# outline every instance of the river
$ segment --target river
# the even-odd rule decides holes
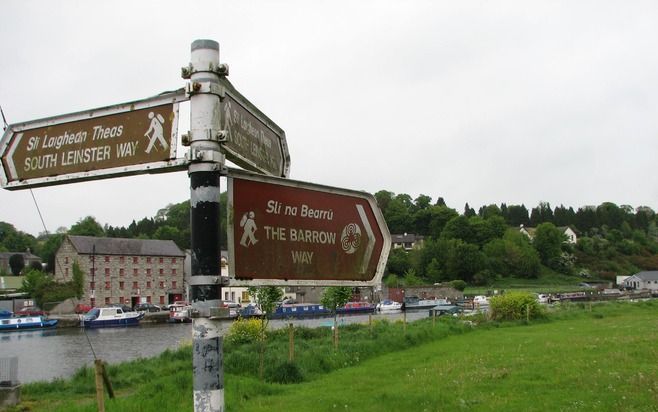
[[[18,379],[22,384],[37,381],[49,381],[56,378],[66,378],[71,376],[80,368],[84,366],[92,367],[95,357],[110,363],[115,363],[156,356],[168,349],[175,349],[184,344],[190,344],[192,340],[192,324],[145,324],[136,327],[95,329],[87,330],[80,328],[58,328],[54,329],[12,332],[4,332],[0,334],[0,358],[18,357]],[[333,318],[314,318],[298,320],[270,320],[270,328],[280,328],[290,324],[311,327],[330,326]],[[338,324],[368,323],[368,315],[339,315]],[[404,313],[374,314],[373,319],[403,320]],[[407,320],[411,321],[428,316],[427,311],[407,312]],[[225,332],[230,325],[231,321],[223,321],[220,326]]]

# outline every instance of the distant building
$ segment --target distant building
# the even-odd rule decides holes
[[[41,257],[31,254],[28,249],[28,252],[0,252],[0,273],[5,273],[9,275],[13,274],[9,263],[11,256],[16,255],[22,255],[24,260],[24,268],[30,268],[33,263],[37,262],[40,266],[42,262]]]
[[[132,306],[141,302],[145,302],[164,305],[185,299],[184,280],[184,253],[172,240],[154,240],[92,237],[88,236],[66,236],[56,255],[55,281],[71,281],[73,274],[73,265],[76,261],[84,274],[84,293],[81,301],[94,307],[117,303]]]
[[[560,226],[556,228],[558,228],[561,233],[565,235],[567,239],[566,242],[572,244],[577,244],[577,235],[571,227],[567,226]],[[525,235],[530,239],[534,239],[536,228],[531,227],[527,227],[523,225],[520,225],[519,231]]]
[[[405,233],[403,234],[391,234],[392,248],[402,248],[408,251],[413,249],[422,247],[424,236],[418,235]]]
[[[653,291],[658,291],[658,271],[643,271],[635,274],[626,278],[623,282],[623,286],[626,288],[639,290],[641,289],[645,289]]]

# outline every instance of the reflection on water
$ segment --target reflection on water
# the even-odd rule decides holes
[[[192,324],[159,324],[132,327],[91,329],[87,330],[80,328],[61,328],[45,330],[33,330],[0,333],[0,357],[18,357],[18,379],[23,383],[71,376],[79,368],[84,366],[93,367],[94,356],[107,362],[114,363],[156,356],[165,350],[177,348],[182,344],[191,343],[192,337]],[[271,320],[270,328],[285,328],[289,323],[311,327],[332,326],[333,319],[327,317],[298,320]],[[349,315],[339,316],[339,324],[368,323],[368,314],[365,315]],[[376,314],[372,315],[372,319],[403,320],[403,313]],[[427,311],[407,312],[407,320],[412,321],[422,317],[427,317]],[[231,322],[221,322],[221,328],[224,334]]]
[[[83,366],[93,366],[94,354],[97,358],[113,363],[158,355],[166,349],[178,347],[182,343],[191,341],[191,324],[160,324],[162,325],[85,330],[81,328],[62,328],[39,331],[39,330],[0,333],[0,352],[2,357],[18,357],[18,380],[24,383],[40,380],[50,380],[54,378],[71,376],[76,370]]]

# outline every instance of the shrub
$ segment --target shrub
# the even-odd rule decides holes
[[[542,317],[543,313],[539,304],[534,295],[526,292],[511,292],[503,295],[491,298],[490,303],[490,312],[492,320],[519,320],[528,318],[533,319]]]
[[[226,338],[230,343],[239,344],[252,343],[258,341],[261,333],[261,320],[253,318],[251,319],[238,319],[231,324]]]
[[[453,280],[449,282],[450,286],[451,286],[455,289],[463,292],[467,285],[468,284],[464,281],[460,279],[456,280]]]
[[[287,361],[267,368],[266,373],[266,379],[270,382],[283,384],[298,383],[303,381],[303,376],[299,367],[293,362]]]

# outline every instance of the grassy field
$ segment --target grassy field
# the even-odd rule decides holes
[[[261,382],[255,377],[252,360],[243,364],[245,353],[257,358],[251,346],[226,347],[226,410],[230,412],[247,411],[461,411],[658,411],[658,302],[587,304],[563,306],[545,319],[530,323],[483,323],[473,327],[459,320],[447,319],[434,325],[430,319],[408,324],[406,330],[398,323],[380,324],[371,332],[365,327],[350,327],[342,331],[340,349],[333,353],[328,330],[300,331],[297,346],[297,361],[305,382],[287,385]],[[107,411],[192,411],[191,349],[169,351],[158,358],[109,367],[111,376],[119,397],[106,403]],[[24,385],[22,406],[14,411],[93,411],[93,376],[88,368],[69,381]],[[273,334],[268,352],[268,364],[275,364],[287,355],[286,336]]]

